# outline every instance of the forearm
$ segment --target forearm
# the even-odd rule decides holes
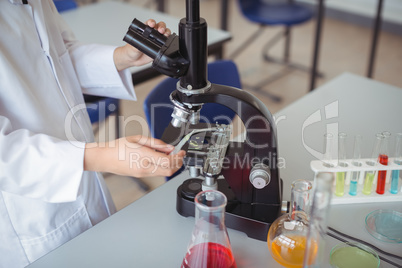
[[[119,163],[119,160],[125,161],[124,157],[119,157],[118,153],[119,149],[114,147],[118,145],[116,145],[116,141],[111,141],[106,143],[88,143],[85,145],[84,162],[84,170],[87,171],[104,172],[117,174],[122,175],[127,175],[122,169],[119,173],[119,166],[125,163]],[[123,153],[125,148],[122,148]]]
[[[99,147],[97,143],[87,143],[85,146],[84,160],[83,167],[85,171],[87,171],[106,172],[105,167],[103,164],[104,160],[102,154],[103,156],[102,148]]]
[[[120,175],[141,177],[156,176],[170,176],[179,169],[182,165],[185,152],[181,150],[178,154],[170,155],[174,148],[173,146],[165,144],[163,141],[143,136],[131,136],[100,144],[87,142],[84,155],[84,170],[103,172],[108,172]]]

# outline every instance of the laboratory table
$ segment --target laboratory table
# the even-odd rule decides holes
[[[402,122],[400,118],[402,111],[402,89],[348,73],[345,73],[308,94],[274,115],[277,123],[279,156],[284,164],[279,172],[284,182],[284,200],[290,200],[290,183],[297,179],[313,179],[314,174],[310,169],[310,161],[316,159],[314,155],[322,150],[322,136],[328,129],[346,132],[351,138],[356,134],[363,134],[363,155],[370,154],[375,133],[386,130],[392,133],[402,132]],[[195,218],[184,218],[177,213],[175,207],[176,188],[189,176],[186,172],[176,177],[87,231],[30,265],[29,268],[96,267],[180,267],[190,239]],[[379,208],[388,208],[402,212],[402,202],[381,202],[377,203],[337,205],[331,205],[328,225],[343,232],[371,243],[384,250],[402,256],[402,245],[385,243],[375,239],[365,230],[365,218],[368,213]],[[282,267],[273,260],[268,250],[266,242],[250,239],[242,232],[228,229],[232,248],[238,268]],[[328,261],[330,249],[340,241],[327,236],[323,267],[329,267]],[[380,267],[394,267],[382,260]],[[388,258],[396,263],[402,264],[400,260]]]
[[[178,34],[178,25],[181,18],[174,17],[167,14],[123,2],[111,1],[106,1],[89,4],[78,8],[63,12],[62,16],[74,33],[79,41],[86,43],[95,43],[119,46],[126,44],[123,39],[133,19],[136,18],[144,23],[151,18],[157,21],[164,21],[173,33]],[[220,59],[222,56],[224,43],[231,39],[231,34],[226,31],[209,27],[207,36],[208,48],[208,54]],[[149,63],[143,66],[129,68],[131,69],[134,84],[138,84],[160,75]],[[185,15],[185,7],[183,4],[183,18]]]

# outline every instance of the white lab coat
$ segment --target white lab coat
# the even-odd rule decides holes
[[[124,99],[135,99],[130,72],[117,72],[113,62],[114,47],[98,45],[84,45],[78,43],[55,9],[52,0],[28,0],[28,4],[22,4],[22,0],[0,0],[0,268],[23,267],[76,236],[116,211],[102,176],[94,172],[83,171],[84,143],[93,141],[92,128],[84,106],[82,92],[89,94],[108,96]],[[80,108],[71,116],[71,109]]]

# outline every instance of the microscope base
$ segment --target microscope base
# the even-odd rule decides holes
[[[225,215],[225,223],[227,227],[246,233],[248,237],[263,241],[267,241],[267,235],[270,226],[275,219],[280,216],[281,210],[281,206],[278,204],[250,204],[240,203],[236,198],[225,179],[218,179],[218,190],[224,193],[228,200]],[[195,211],[194,198],[197,193],[201,191],[201,187],[202,179],[192,179],[184,181],[182,185],[178,187],[177,191],[176,208],[177,212],[184,217],[195,216]]]

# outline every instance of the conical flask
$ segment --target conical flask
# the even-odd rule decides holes
[[[191,240],[181,266],[183,268],[235,268],[237,267],[233,256],[224,220],[224,215],[227,199],[223,193],[215,190],[206,190],[208,191],[203,191],[196,195],[194,201],[196,209],[195,212],[195,227],[194,227]]]
[[[274,221],[270,227],[267,239],[268,248],[272,256],[277,262],[285,267],[292,268],[299,268],[303,267],[303,262],[305,254],[305,249],[307,238],[309,221],[308,220],[309,205],[312,186],[312,182],[305,180],[297,180],[292,183],[291,194],[290,212],[281,216]],[[310,257],[311,259],[315,257],[313,252]]]

